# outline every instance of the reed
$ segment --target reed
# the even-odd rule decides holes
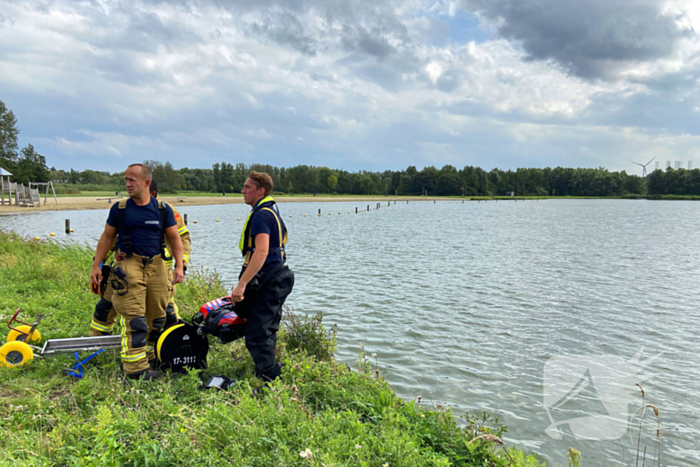
[[[647,408],[652,408],[657,422],[656,439],[656,446],[658,465],[660,467],[661,463],[660,421],[658,408],[652,404],[645,404],[645,392],[642,386],[638,383],[636,383],[640,390],[642,395],[642,399],[641,412],[639,422],[638,443],[636,457],[636,466],[639,466],[639,460],[641,444],[641,439],[643,427],[644,416]],[[643,451],[643,464],[645,463],[646,457],[646,444]],[[634,418],[634,414],[633,412],[632,418]]]

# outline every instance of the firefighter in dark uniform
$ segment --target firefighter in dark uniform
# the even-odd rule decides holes
[[[253,207],[244,225],[239,244],[239,248],[244,256],[244,264],[237,284],[232,291],[232,300],[236,302],[235,309],[236,313],[247,320],[245,336],[245,344],[256,365],[256,376],[264,381],[272,381],[281,374],[281,366],[276,360],[275,350],[277,333],[281,319],[283,305],[294,284],[294,273],[286,266],[285,248],[287,231],[274,200],[269,196],[273,186],[271,177],[267,174],[251,171],[242,190],[245,203]]]
[[[113,290],[112,302],[119,316],[122,329],[122,345],[121,358],[124,371],[129,378],[152,380],[160,377],[160,373],[149,368],[149,360],[155,359],[154,346],[166,321],[166,307],[171,295],[173,284],[183,281],[183,250],[172,208],[168,205],[151,197],[149,189],[152,177],[150,169],[142,164],[132,164],[126,169],[124,177],[130,198],[112,206],[104,231],[98,243],[91,273],[91,283],[98,285],[102,280],[101,262],[106,256],[113,241],[118,234],[116,262],[108,281]],[[166,235],[172,246],[172,252],[176,262],[172,282],[168,280],[168,273],[164,258],[165,240]]]
[[[117,314],[112,303],[112,288],[108,280],[103,278],[104,290],[95,289],[95,292],[100,294],[101,298],[96,305],[89,331],[89,336],[93,337],[98,336],[111,335],[115,323],[117,319]],[[185,270],[190,260],[191,246],[190,234],[180,214],[177,209],[171,206],[177,225],[183,248],[183,262]],[[176,323],[179,318],[177,306],[174,299],[176,289],[173,285],[169,301],[166,310],[166,328]],[[172,283],[172,276],[174,261],[168,250],[172,249],[168,237],[165,238],[166,246],[165,253],[169,279]],[[149,188],[152,198],[157,198],[158,193],[156,180],[152,180]],[[112,244],[109,252],[116,251],[116,238]]]

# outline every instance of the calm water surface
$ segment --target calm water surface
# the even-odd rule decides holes
[[[700,320],[698,284],[700,277],[700,203],[609,200],[552,200],[518,202],[406,202],[355,215],[355,206],[366,207],[367,203],[282,203],[280,207],[289,229],[288,260],[296,275],[296,286],[287,303],[300,313],[324,312],[326,324],[338,324],[338,359],[355,366],[362,341],[368,354],[376,353],[381,371],[402,398],[422,397],[428,404],[450,405],[456,412],[491,412],[508,426],[507,441],[529,452],[536,452],[551,465],[565,465],[569,446],[582,451],[585,465],[635,465],[637,423],[619,439],[602,441],[576,439],[579,432],[564,422],[557,441],[544,431],[552,423],[592,414],[619,415],[625,421],[642,403],[634,383],[645,378],[646,401],[660,408],[662,465],[700,465]],[[232,285],[242,264],[236,246],[247,207],[243,205],[177,207],[188,215],[193,241],[192,264],[214,268]],[[75,232],[68,240],[96,244],[107,216],[107,211],[79,211],[0,216],[0,228],[32,236],[54,232],[63,241],[63,221],[69,217]],[[552,393],[552,371],[573,356],[579,364],[592,366],[582,391],[556,409],[545,410],[543,395]],[[665,351],[630,381],[614,379],[631,365],[625,363],[643,348],[642,361]],[[655,456],[655,420],[647,415],[642,439],[649,457]],[[625,365],[613,369],[616,360]]]

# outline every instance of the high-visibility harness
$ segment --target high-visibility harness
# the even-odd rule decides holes
[[[166,261],[166,267],[170,269],[173,267],[175,261],[168,249],[165,246],[164,250]],[[184,234],[189,232],[189,231],[186,225],[184,225],[178,229],[178,235],[182,237]],[[184,265],[188,264],[191,258],[183,252],[183,261]]]
[[[282,262],[285,262],[285,248],[288,236],[288,232],[275,205],[277,205],[273,198],[268,196],[259,201],[251,211],[248,216],[244,225],[240,242],[239,247],[245,259],[243,267],[246,269],[255,250],[255,244],[254,237],[250,233],[252,225],[251,221],[254,215],[258,212],[264,210],[271,212],[275,218],[278,226],[279,247],[270,248],[268,255],[273,254],[279,254]]]

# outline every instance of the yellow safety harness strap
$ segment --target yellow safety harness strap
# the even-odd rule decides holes
[[[279,218],[277,214],[273,209],[266,207],[261,210],[266,210],[272,213],[277,223],[278,227],[279,247],[282,260],[283,258],[284,260],[284,243],[286,243],[283,239],[282,229],[281,224]]]
[[[243,254],[245,246],[245,236],[248,226],[250,220],[253,214],[258,206],[264,203],[270,202],[274,202],[274,198],[267,196],[259,201],[255,206],[249,213],[244,223],[239,243],[239,248],[242,254]],[[249,247],[252,246],[249,241]]]
[[[279,250],[282,261],[284,261],[285,247],[287,240],[287,234],[286,227],[283,231],[281,222],[278,213],[273,209],[269,207],[264,207],[259,210],[266,210],[272,213],[276,221],[278,226],[279,248],[275,248],[272,250]],[[253,242],[253,236],[248,233],[247,238],[247,246],[244,242],[245,250],[244,267],[247,267],[254,251]],[[245,227],[243,233],[244,238],[247,231],[247,227]]]

